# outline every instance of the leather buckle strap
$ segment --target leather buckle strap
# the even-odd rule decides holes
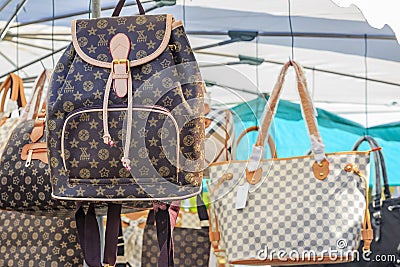
[[[126,70],[125,74],[128,74],[129,72],[129,60],[127,59],[114,59],[112,62],[111,72],[113,73],[117,73],[115,71],[115,65],[118,64],[124,64],[126,66]]]

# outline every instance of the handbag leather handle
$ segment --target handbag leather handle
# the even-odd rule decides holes
[[[16,101],[19,108],[25,107],[26,105],[26,98],[24,92],[23,82],[21,78],[17,75],[13,73],[12,72],[9,76],[10,78],[10,82],[6,84],[7,86],[1,88],[0,92],[3,91],[2,101],[1,102],[0,109],[0,113],[4,112],[5,103],[6,101],[7,95],[10,89],[11,89],[11,91],[10,100],[15,101]],[[9,114],[5,114],[2,118],[0,122],[0,126],[4,125],[9,116]]]
[[[11,74],[6,77],[6,78],[0,86],[0,94],[7,88],[11,87],[12,82],[12,78]],[[4,110],[4,106],[0,106],[0,112],[3,112]]]
[[[358,140],[353,147],[353,150],[358,150],[359,146],[364,142],[368,143],[375,153],[374,157],[375,171],[375,193],[373,197],[373,202],[374,206],[380,205],[382,192],[382,179],[384,184],[384,189],[385,199],[390,199],[391,195],[387,175],[387,171],[383,154],[377,141],[371,136],[365,135],[358,139]]]
[[[31,119],[37,119],[38,115],[41,111],[39,111],[41,99],[42,99],[42,96],[46,82],[48,82],[50,77],[51,77],[51,70],[44,70],[37,78],[35,82],[33,91],[32,96],[27,104],[25,109],[22,115],[21,116],[21,121],[25,121],[27,118],[31,110],[33,104],[33,111]]]
[[[277,109],[279,100],[283,85],[285,76],[289,67],[293,65],[296,75],[297,83],[297,87],[300,98],[305,121],[308,129],[311,145],[311,150],[315,160],[315,162],[312,167],[314,175],[316,178],[321,180],[326,178],[329,173],[329,163],[326,158],[323,142],[319,133],[316,119],[314,106],[307,88],[305,77],[301,67],[295,61],[288,61],[283,67],[269,99],[267,103],[268,107],[264,110],[262,123],[256,143],[253,147],[252,151],[246,170],[246,178],[249,183],[254,185],[261,181],[262,173],[262,168],[260,167],[260,163],[264,156],[264,142],[269,133],[269,129]]]
[[[278,157],[275,143],[271,135],[268,135],[268,139],[267,140],[270,151],[272,158],[276,158]],[[238,146],[241,140],[247,133],[260,130],[258,126],[251,126],[242,131],[242,132],[238,137],[237,139],[236,146]]]
[[[117,17],[119,16],[122,9],[125,3],[125,0],[119,0],[119,1],[116,6],[112,14],[112,17]],[[144,15],[145,13],[145,11],[140,1],[141,0],[136,0],[136,2],[139,12],[140,15]]]
[[[11,83],[5,84],[9,86],[5,86],[3,90],[2,88],[3,94],[2,99],[0,107],[0,112],[4,112],[5,103],[6,101],[7,95],[10,89],[11,89],[11,91],[10,100],[14,101],[18,101],[18,106],[21,107],[25,107],[26,103],[26,100],[24,92],[23,82],[21,78],[17,75],[13,73],[12,72],[9,76],[10,78],[10,82]]]
[[[291,61],[286,63],[283,67],[276,83],[270,97],[268,101],[268,108],[264,119],[261,126],[261,130],[259,134],[257,139],[256,146],[263,146],[275,113],[277,109],[278,104],[284,81],[285,76],[289,67],[292,65],[296,73],[297,82],[297,86],[303,110],[305,116],[306,124],[308,128],[310,137],[311,139],[311,135],[317,138],[320,143],[322,141],[319,133],[318,128],[316,121],[314,111],[314,107],[311,98],[309,94],[303,72],[301,67],[294,61]]]

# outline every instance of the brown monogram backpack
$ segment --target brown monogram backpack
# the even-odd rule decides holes
[[[119,215],[124,208],[151,208],[156,205],[156,220],[158,225],[162,220],[164,229],[160,230],[159,240],[161,265],[173,264],[171,234],[179,208],[179,201],[201,193],[202,172],[204,157],[204,133],[203,100],[204,87],[197,64],[181,22],[174,19],[171,14],[147,15],[138,0],[140,15],[134,16],[118,17],[125,0],[120,0],[111,18],[73,20],[72,25],[72,43],[66,50],[57,64],[51,82],[46,121],[48,134],[49,162],[53,196],[61,200],[78,202],[77,225],[86,260],[89,266],[101,266],[98,245],[98,233],[95,217],[108,203],[104,264],[114,265],[115,261]]]

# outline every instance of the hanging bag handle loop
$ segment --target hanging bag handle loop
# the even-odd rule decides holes
[[[269,133],[269,129],[271,125],[278,106],[280,96],[287,71],[290,66],[294,68],[296,75],[297,83],[297,87],[301,102],[301,104],[311,143],[311,151],[316,161],[313,166],[313,171],[316,178],[321,180],[326,178],[329,173],[329,163],[326,159],[324,145],[318,130],[316,118],[315,109],[307,88],[305,77],[301,67],[295,61],[288,61],[283,67],[269,99],[265,110],[263,116],[261,127],[256,143],[253,147],[252,153],[246,170],[246,175],[247,179],[250,184],[256,184],[261,181],[262,171],[260,167],[260,163],[263,158],[265,152],[264,145],[265,140]]]
[[[308,91],[305,79],[304,74],[300,66],[294,61],[291,61],[286,63],[283,67],[276,84],[272,92],[267,104],[269,108],[267,108],[264,119],[261,126],[261,131],[260,131],[257,139],[256,146],[264,146],[265,139],[268,134],[272,121],[277,109],[279,100],[283,85],[285,76],[289,67],[292,65],[296,73],[297,83],[297,87],[299,94],[301,102],[301,106],[303,110],[307,127],[308,129],[311,141],[313,141],[312,135],[320,141],[321,139],[316,120],[316,115],[314,111],[314,107],[310,96]]]
[[[11,88],[10,100],[13,101],[17,102],[18,108],[22,108],[26,106],[26,98],[24,92],[23,82],[21,77],[13,73],[12,73],[8,76],[10,76],[10,82],[7,87],[2,88],[3,93],[0,108],[0,113],[4,112],[5,104],[7,96],[7,95]],[[4,115],[1,120],[0,125],[1,127],[11,115],[11,111],[10,113],[4,114]]]
[[[119,16],[122,9],[125,3],[125,0],[119,0],[119,1],[116,6],[112,14],[112,17],[117,17]],[[141,0],[136,0],[136,2],[139,12],[140,15],[145,15],[145,11],[140,1]]]
[[[375,221],[374,226],[374,238],[375,242],[379,242],[381,235],[381,228],[382,218],[381,214],[382,206],[382,179],[384,184],[384,192],[386,200],[391,198],[391,194],[387,177],[387,172],[383,154],[377,142],[373,137],[369,136],[362,136],[356,143],[353,147],[353,150],[358,150],[359,146],[365,141],[369,143],[369,145],[374,153],[375,179],[375,190],[372,197],[372,207],[371,211]]]
[[[267,140],[270,151],[272,158],[276,158],[278,157],[275,143],[271,135],[268,135],[268,139]],[[242,132],[238,137],[237,139],[236,146],[238,146],[243,137],[248,133],[259,130],[259,127],[257,126],[251,126],[242,131]]]
[[[385,199],[390,199],[391,195],[387,176],[387,172],[384,157],[379,145],[373,137],[369,136],[362,136],[356,143],[353,147],[353,150],[358,150],[359,146],[364,142],[368,142],[369,145],[375,154],[374,158],[375,170],[375,175],[376,179],[375,184],[376,191],[373,197],[373,205],[375,206],[380,205],[382,192],[382,180],[384,184],[383,186],[384,188]]]
[[[49,79],[51,75],[51,71],[49,70],[44,70],[38,77],[35,82],[34,89],[32,95],[25,108],[24,111],[21,116],[21,121],[25,121],[29,116],[32,113],[31,119],[36,119],[38,115],[41,111],[39,110],[42,97],[44,89],[46,83]],[[31,111],[32,107],[33,105],[33,112]]]

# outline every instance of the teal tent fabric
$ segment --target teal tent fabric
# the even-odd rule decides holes
[[[400,186],[400,122],[372,127],[367,129],[361,125],[336,115],[328,111],[317,108],[319,129],[325,145],[326,152],[349,151],[360,137],[366,133],[374,137],[382,147],[382,151],[385,157],[389,182],[391,186]],[[271,128],[270,133],[276,144],[277,152],[279,157],[285,157],[298,156],[307,154],[310,149],[310,143],[307,130],[302,117],[300,105],[284,100],[280,100],[274,122]],[[257,124],[257,120],[260,118],[267,101],[261,97],[251,101],[237,105],[231,109],[234,115],[236,137],[246,128]],[[237,159],[247,159],[250,153],[252,144],[253,145],[257,137],[257,132],[253,132],[248,134],[238,146],[236,151]],[[365,144],[360,149],[366,150],[370,148]]]

